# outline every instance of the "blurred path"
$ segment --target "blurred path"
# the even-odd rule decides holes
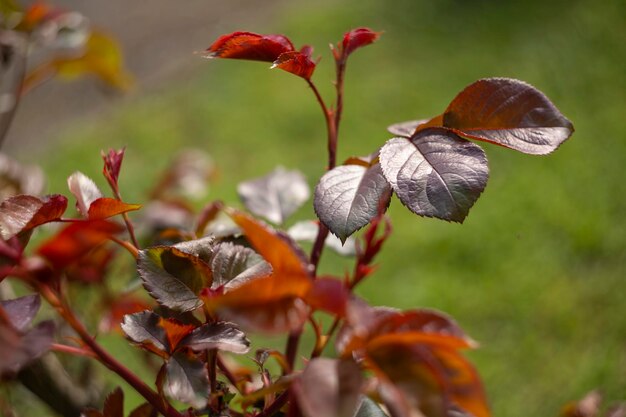
[[[122,45],[127,67],[135,75],[137,83],[134,96],[167,87],[169,81],[174,82],[184,80],[206,63],[200,58],[193,55],[194,51],[203,50],[220,34],[244,28],[253,31],[262,29],[284,0],[187,0],[181,1],[159,0],[51,0],[52,4],[84,13],[97,26],[115,36]],[[11,154],[27,152],[31,148],[41,149],[41,145],[71,121],[89,116],[106,110],[125,98],[109,94],[90,78],[70,82],[52,81],[36,89],[22,100],[2,151]]]

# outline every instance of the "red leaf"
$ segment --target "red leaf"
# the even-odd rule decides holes
[[[109,271],[109,265],[116,255],[114,250],[105,245],[100,245],[95,248],[72,264],[67,267],[66,274],[69,280],[82,282],[86,284],[101,283],[105,278]]]
[[[101,197],[91,203],[88,210],[88,218],[91,220],[99,220],[111,217],[120,214],[140,209],[142,205],[136,204],[130,204],[114,199],[105,197]]]
[[[124,401],[124,394],[121,388],[117,387],[112,393],[107,396],[104,403],[103,413],[104,417],[124,417],[123,407]]]
[[[342,282],[336,279],[328,278],[319,278],[314,281],[310,291],[306,294],[305,299],[306,302],[311,308],[325,311],[340,317],[344,317],[346,313],[346,307],[350,292]]]
[[[220,58],[243,59],[270,62],[274,62],[282,53],[296,50],[288,38],[282,35],[264,35],[248,32],[235,32],[219,37],[207,50],[206,58]]]
[[[99,330],[102,332],[109,332],[114,331],[122,334],[120,324],[125,316],[152,308],[145,300],[126,295],[122,298],[113,300],[111,304],[108,308],[108,312],[104,316],[99,325]]]
[[[174,352],[182,339],[194,330],[196,326],[189,324],[185,324],[178,321],[174,319],[168,318],[160,318],[159,325],[165,330],[168,341],[169,342],[170,352]]]
[[[375,32],[370,29],[365,27],[354,29],[344,34],[342,45],[342,52],[344,60],[349,55],[356,49],[370,44],[376,41],[380,36],[383,32]]]
[[[308,50],[305,50],[305,52],[291,51],[283,53],[273,62],[272,68],[278,68],[294,74],[303,78],[309,80],[313,74],[316,64],[307,54]]]
[[[65,211],[67,207],[67,200],[64,196],[58,195],[52,195],[41,198],[27,195],[20,195],[6,198],[0,205],[0,233],[3,239],[7,240],[12,237],[21,232],[32,229],[40,225],[59,219]]]
[[[55,269],[63,269],[71,263],[77,260],[94,248],[107,240],[112,236],[123,231],[123,229],[120,225],[104,220],[95,220],[93,221],[83,221],[71,223],[50,239],[43,243],[37,251],[40,255],[49,260]]]
[[[104,154],[104,152],[101,154],[104,161],[103,174],[107,179],[109,183],[117,185],[118,181],[119,174],[124,155],[125,149],[124,147],[122,150],[116,151],[112,149],[109,150],[108,154]]]

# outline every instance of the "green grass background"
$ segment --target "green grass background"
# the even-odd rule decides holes
[[[305,2],[291,1],[271,24],[229,29],[288,34],[296,44],[311,43],[323,58],[314,78],[325,96],[331,98],[333,67],[326,45],[352,27],[365,26],[386,31],[378,43],[354,54],[348,66],[344,117],[339,147],[339,159],[372,152],[391,136],[384,129],[390,123],[438,115],[461,89],[476,79],[495,75],[523,79],[545,92],[577,128],[573,137],[551,156],[535,157],[485,144],[492,172],[488,187],[462,226],[414,216],[395,199],[389,211],[395,230],[379,260],[379,271],[357,291],[371,303],[405,308],[432,307],[453,315],[482,346],[469,354],[482,376],[496,417],[555,416],[563,404],[597,387],[610,402],[626,398],[626,161],[626,3],[619,1],[545,1],[505,2],[473,0],[397,1],[354,0]],[[212,187],[210,197],[238,205],[235,188],[240,181],[265,174],[278,164],[304,171],[313,187],[326,166],[325,133],[321,113],[304,82],[288,74],[267,70],[268,64],[211,60],[195,78],[165,86],[161,91],[125,103],[103,119],[77,124],[64,133],[57,144],[22,157],[41,162],[50,178],[49,191],[66,193],[65,178],[77,168],[97,179],[100,169],[99,149],[128,146],[121,183],[128,200],[143,202],[147,190],[176,149],[195,146],[211,153],[221,172],[220,180]],[[350,265],[332,254],[323,261],[322,270],[340,274]],[[314,216],[310,205],[299,213],[302,219]],[[179,45],[193,52],[198,45]]]

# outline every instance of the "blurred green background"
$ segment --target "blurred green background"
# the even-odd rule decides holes
[[[526,80],[544,92],[574,124],[577,133],[555,153],[541,158],[485,144],[492,172],[488,187],[462,226],[414,216],[395,199],[389,211],[395,230],[378,262],[379,270],[357,291],[371,303],[405,308],[430,307],[450,313],[482,346],[469,354],[482,376],[496,417],[556,416],[562,405],[597,387],[610,402],[626,398],[626,128],[626,3],[622,1],[567,1],[395,0],[298,1],[283,2],[271,20],[243,27],[227,27],[224,32],[239,30],[287,34],[297,45],[312,44],[323,58],[313,79],[330,101],[334,68],[327,47],[351,27],[366,26],[385,32],[378,43],[354,53],[348,66],[344,116],[339,147],[339,160],[372,152],[390,136],[384,129],[390,123],[438,115],[461,89],[476,79],[498,75]],[[313,187],[326,166],[325,131],[320,110],[304,81],[280,71],[269,71],[264,63],[207,60],[200,73],[124,102],[104,117],[73,124],[48,146],[21,152],[20,160],[40,163],[50,178],[49,191],[66,193],[65,178],[77,169],[100,181],[100,149],[128,146],[121,183],[127,200],[139,203],[176,150],[195,146],[212,154],[222,174],[208,196],[238,206],[235,188],[240,181],[265,174],[277,165],[303,170]],[[328,253],[321,268],[341,274],[350,264]],[[314,217],[309,205],[300,218]],[[192,52],[199,45],[178,45]]]

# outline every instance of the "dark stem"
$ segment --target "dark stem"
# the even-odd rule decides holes
[[[279,395],[269,406],[255,417],[270,417],[277,413],[286,403],[289,397],[289,390],[286,390]]]
[[[217,386],[217,349],[210,349],[206,351],[206,364],[209,378],[210,388],[210,392],[212,393],[216,392]]]
[[[49,287],[42,285],[39,289],[40,294],[54,307],[65,321],[74,329],[81,339],[93,352],[105,366],[120,376],[151,404],[157,410],[166,417],[182,417],[180,413],[168,404],[154,391],[145,384],[141,379],[112,356],[94,340],[85,327],[79,320],[74,313]]]
[[[121,214],[122,216],[130,237],[131,241],[136,248],[140,248],[135,234],[134,227],[127,213],[126,212]],[[114,194],[116,199],[121,202],[123,201],[120,193],[119,188],[116,184],[109,182],[109,184]]]

